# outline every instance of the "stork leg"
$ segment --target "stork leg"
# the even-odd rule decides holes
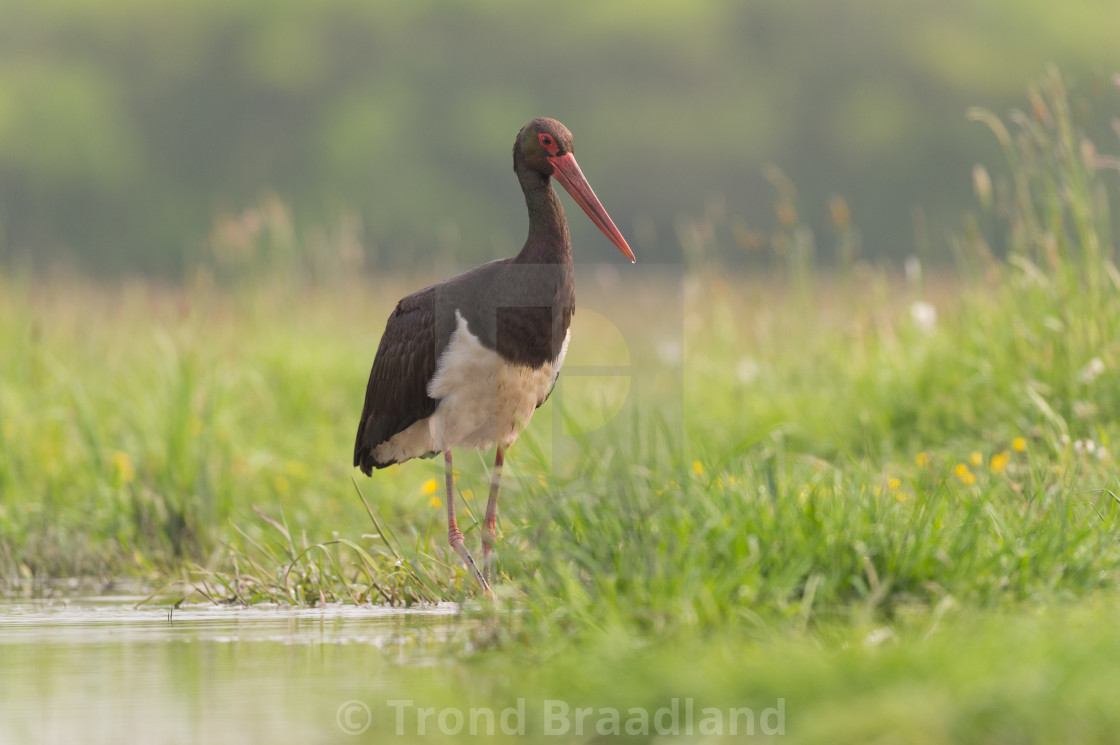
[[[448,521],[448,535],[450,546],[457,551],[475,577],[486,594],[492,595],[488,582],[481,573],[465,545],[464,537],[457,524],[455,512],[455,496],[453,478],[452,455],[451,450],[446,450],[444,454],[446,466],[447,511]]]
[[[496,531],[497,501],[504,459],[504,452],[500,444],[496,449],[495,464],[491,482],[491,486],[486,510],[483,537],[483,571],[484,577],[488,582],[491,578],[494,560],[492,554],[496,545]]]

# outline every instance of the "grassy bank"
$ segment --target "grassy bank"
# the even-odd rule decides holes
[[[917,263],[899,275],[852,260],[826,279],[788,252],[763,277],[604,266],[584,273],[564,383],[510,453],[501,509],[499,599],[517,611],[470,634],[471,655],[430,679],[402,671],[402,686],[448,704],[470,705],[461,680],[481,681],[485,701],[583,697],[597,706],[661,706],[666,698],[696,696],[719,706],[787,699],[789,733],[809,742],[864,741],[878,731],[935,742],[1108,740],[1117,724],[1101,696],[1120,637],[1113,630],[1120,575],[1120,444],[1120,276],[1114,263],[1110,191],[1096,149],[1072,127],[1059,81],[1050,78],[1033,97],[1034,113],[1010,127],[977,111],[1008,152],[1008,165],[974,174],[980,210],[955,243],[959,278],[923,276]],[[375,341],[395,300],[426,277],[308,284],[277,276],[225,285],[201,277],[183,287],[7,277],[0,278],[0,571],[6,579],[137,574],[224,599],[294,603],[464,599],[475,589],[445,542],[439,462],[414,462],[354,483],[349,454]],[[460,453],[458,486],[468,507],[485,498],[488,456]],[[469,545],[480,545],[477,524],[467,511]],[[793,223],[784,229],[792,246],[804,236]]]

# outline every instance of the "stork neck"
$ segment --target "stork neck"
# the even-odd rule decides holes
[[[529,232],[524,246],[516,260],[523,263],[571,263],[572,259],[569,233],[565,213],[559,198],[552,186],[551,179],[530,169],[519,169],[517,174],[525,196],[529,217]]]

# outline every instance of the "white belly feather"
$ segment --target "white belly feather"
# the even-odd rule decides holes
[[[438,361],[436,373],[428,385],[428,395],[440,402],[432,415],[415,423],[376,448],[375,457],[380,461],[402,461],[431,452],[439,452],[455,447],[487,449],[497,444],[507,449],[529,422],[536,407],[548,395],[558,376],[568,347],[570,329],[566,334],[556,359],[536,369],[507,362],[494,350],[487,349],[470,331],[466,320],[456,311],[457,326]]]

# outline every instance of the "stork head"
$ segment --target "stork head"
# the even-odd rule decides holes
[[[530,122],[519,132],[515,145],[515,165],[518,160],[517,155],[530,168],[544,176],[555,178],[608,239],[632,262],[636,261],[634,254],[598,199],[576,162],[573,152],[573,138],[567,128],[557,120],[541,117]]]

